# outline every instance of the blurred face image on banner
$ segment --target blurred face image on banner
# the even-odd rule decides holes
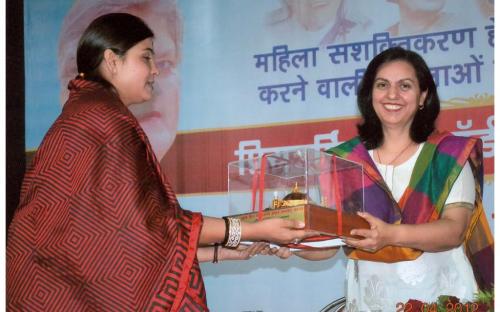
[[[453,29],[456,25],[460,25],[460,19],[452,14],[445,11],[445,7],[447,0],[424,0],[420,1],[406,0],[386,0],[395,4],[399,7],[399,21],[387,29],[391,36],[410,35],[420,33],[426,33],[435,31]]]
[[[358,16],[348,5],[349,1],[343,0],[313,0],[309,1],[291,0],[282,0],[280,7],[268,14],[266,23],[271,31],[287,42],[293,42],[293,38],[300,37],[301,42],[309,42],[314,46],[318,45],[323,46],[337,42],[346,42],[350,38],[358,36],[371,25],[370,20],[365,17]]]
[[[494,0],[477,0],[475,1],[479,9],[480,13],[483,18],[487,18],[495,16],[494,15]]]
[[[66,16],[61,31],[59,46],[59,65],[61,88],[61,103],[65,102],[68,96],[67,83],[77,75],[76,67],[74,59],[78,40],[85,28],[95,16],[115,12],[124,12],[136,15],[146,21],[155,34],[155,57],[159,72],[159,76],[155,79],[154,94],[153,99],[143,103],[130,105],[129,108],[136,118],[147,135],[157,158],[161,160],[174,142],[178,124],[179,102],[179,79],[177,68],[180,58],[181,29],[179,14],[175,1],[169,0],[107,0],[103,1],[95,0],[77,0]]]

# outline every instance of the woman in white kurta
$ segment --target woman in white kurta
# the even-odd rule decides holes
[[[359,136],[341,144],[329,151],[334,154],[363,164],[365,178],[363,187],[365,212],[358,214],[370,224],[370,229],[355,229],[344,239],[348,259],[346,279],[346,311],[390,311],[403,310],[407,301],[412,298],[428,303],[435,302],[440,295],[454,296],[464,300],[472,300],[478,288],[487,289],[493,286],[493,239],[481,204],[482,172],[482,148],[480,140],[455,136],[449,133],[441,133],[435,130],[435,122],[441,109],[436,86],[427,64],[417,53],[395,46],[382,52],[369,63],[358,91],[358,106],[362,116],[358,129]],[[336,255],[336,249],[317,251],[299,251],[297,255],[310,260],[320,260]]]
[[[419,257],[412,261],[402,261],[390,263],[348,259],[347,272],[346,311],[393,311],[404,306],[409,299],[414,299],[429,303],[435,301],[440,294],[452,294],[464,301],[472,301],[477,288],[470,262],[466,256],[463,244],[449,250],[438,252],[425,252]],[[400,200],[409,183],[412,171],[424,144],[420,143],[416,152],[408,160],[397,166],[380,164],[373,150],[368,151],[396,201]],[[465,207],[472,209],[475,200],[474,177],[470,166],[467,162],[454,184],[445,204],[445,209],[454,209],[452,203],[460,203]]]

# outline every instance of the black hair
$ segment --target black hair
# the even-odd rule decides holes
[[[428,137],[435,129],[435,123],[440,111],[440,102],[434,80],[429,68],[421,56],[415,52],[399,47],[392,47],[375,56],[366,69],[358,90],[357,100],[358,108],[362,116],[362,121],[357,125],[359,137],[367,149],[373,149],[379,147],[383,141],[383,135],[381,122],[374,110],[372,100],[372,93],[375,79],[379,69],[384,64],[394,61],[404,61],[408,63],[414,68],[421,92],[428,91],[422,109],[418,109],[411,125],[410,132],[410,137],[414,142],[419,143],[426,141]]]
[[[91,22],[82,35],[79,41],[77,51],[77,69],[80,77],[85,79],[103,83],[107,88],[112,88],[111,84],[104,79],[99,71],[99,67],[104,57],[104,50],[109,49],[119,56],[124,56],[127,51],[138,43],[148,38],[154,37],[152,30],[147,26],[143,20],[136,16],[126,13],[113,13],[102,15]]]

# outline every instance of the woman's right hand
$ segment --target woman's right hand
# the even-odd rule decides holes
[[[243,223],[242,230],[243,231],[242,236],[247,237],[251,240],[261,241],[262,240],[280,244],[297,243],[306,238],[319,235],[318,231],[304,230],[305,222],[294,220],[289,220],[278,218],[273,218],[271,219],[267,219],[253,223]]]

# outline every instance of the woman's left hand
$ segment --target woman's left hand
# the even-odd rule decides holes
[[[376,217],[366,212],[359,212],[358,215],[365,219],[370,225],[370,229],[353,229],[350,234],[363,237],[358,239],[359,238],[348,237],[343,240],[348,246],[360,249],[366,251],[371,252],[375,252],[389,244],[390,235],[388,234],[392,225],[387,223]]]
[[[293,255],[292,251],[287,247],[275,247],[271,249],[271,254],[273,254],[278,257],[282,259],[287,259]]]
[[[219,260],[246,260],[251,258],[258,254],[265,255],[272,254],[272,250],[268,243],[264,242],[255,242],[249,245],[244,244],[240,244],[236,249],[232,249],[223,247],[219,247]]]

